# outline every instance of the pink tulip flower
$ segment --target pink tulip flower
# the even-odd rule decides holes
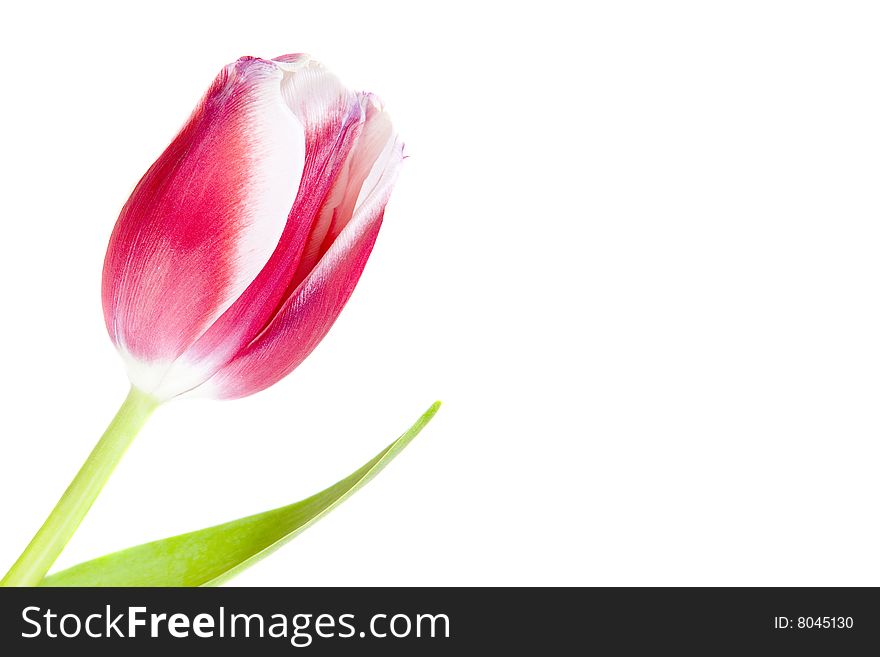
[[[102,298],[107,330],[126,364],[132,387],[110,424],[41,527],[0,582],[0,587],[58,584],[47,575],[141,428],[164,401],[189,394],[237,399],[271,386],[298,366],[326,335],[354,290],[372,250],[404,153],[378,100],[370,94],[352,92],[309,56],[298,54],[267,60],[246,56],[221,71],[174,140],[140,180],[120,213],[109,243],[103,269]],[[302,509],[309,508],[309,522],[321,516],[373,475],[420,431],[439,408],[436,402],[410,429],[365,466],[331,488],[340,494],[313,496],[304,507],[299,504],[248,517],[245,530],[237,521],[190,533],[182,544],[174,537],[112,554],[110,564],[100,559],[58,573],[62,582],[90,585],[197,585],[214,583],[249,564],[306,526]],[[155,559],[144,558],[141,550],[146,547]]]
[[[190,392],[220,398],[239,398],[271,386],[299,365],[327,333],[351,295],[376,240],[386,204],[403,157],[402,146],[378,100],[370,94],[349,91],[330,72],[304,54],[266,60],[246,56],[222,70],[175,139],[141,179],[122,210],[112,234],[104,264],[102,292],[105,320],[110,336],[123,357],[133,386],[161,401]]]

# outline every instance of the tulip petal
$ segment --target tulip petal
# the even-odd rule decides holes
[[[106,322],[110,335],[130,364],[156,363],[132,374],[134,383],[148,392],[159,383],[165,369],[241,295],[269,259],[281,235],[297,191],[304,160],[304,127],[285,103],[279,88],[284,74],[273,63],[246,57],[221,71],[183,129],[136,186],[113,231],[105,261],[102,292]]]
[[[245,291],[193,346],[184,357],[185,361],[210,362],[212,368],[219,368],[226,363],[267,326],[292,290],[291,283],[312,227],[325,197],[344,166],[362,128],[364,113],[357,96],[345,88],[334,75],[305,55],[283,57],[275,61],[284,74],[281,86],[282,95],[288,106],[304,126],[306,140],[304,169],[297,196],[289,212],[287,223],[274,252],[263,269]]]
[[[392,124],[387,114],[383,112],[378,100],[373,95],[362,93],[358,96],[365,113],[364,125],[355,147],[351,151],[343,169],[335,181],[320,210],[302,254],[297,271],[293,278],[291,287],[297,287],[326,252],[353,216],[355,205],[367,177],[392,139]]]
[[[236,398],[245,396],[266,388],[284,377],[303,361],[327,333],[348,300],[362,272],[379,231],[384,211],[403,158],[402,144],[393,139],[387,145],[367,180],[372,186],[359,192],[364,198],[351,219],[315,267],[286,300],[263,332],[195,392],[199,394],[222,398]]]

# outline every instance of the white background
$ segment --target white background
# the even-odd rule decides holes
[[[411,154],[388,208],[382,234],[356,293],[327,339],[295,373],[264,393],[237,402],[179,401],[162,408],[136,441],[57,566],[296,501],[347,475],[389,443],[438,397],[445,404],[432,425],[372,483],[313,528],[233,581],[234,585],[839,585],[880,584],[878,510],[880,495],[880,226],[880,19],[873,3],[739,2],[456,3],[290,2],[8,3],[0,10],[2,238],[0,562],[11,564],[75,472],[126,393],[126,376],[103,327],[99,289],[103,253],[117,213],[137,179],[166,145],[221,66],[241,56],[310,51],[355,88],[372,89],[384,99]]]

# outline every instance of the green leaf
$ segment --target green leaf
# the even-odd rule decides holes
[[[371,479],[409,443],[434,416],[441,404],[436,401],[410,429],[360,469],[324,491],[294,504],[208,528],[144,544],[100,557],[48,576],[39,586],[73,587],[90,586],[212,586],[220,584],[282,546],[334,508]]]

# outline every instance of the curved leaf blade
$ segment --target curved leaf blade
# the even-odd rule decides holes
[[[99,557],[48,576],[39,585],[48,587],[188,586],[215,586],[221,584],[262,558],[266,557],[320,519],[370,480],[412,441],[437,412],[441,402],[436,402],[404,434],[357,471],[325,490],[297,503],[211,527],[147,543]]]

